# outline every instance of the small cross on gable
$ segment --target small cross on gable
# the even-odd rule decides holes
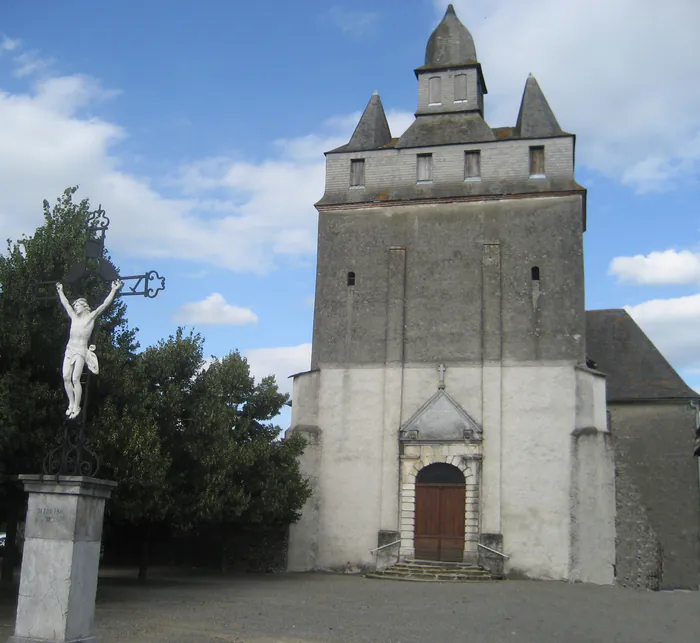
[[[440,364],[437,368],[439,374],[439,378],[438,389],[444,389],[445,387],[445,383],[444,379],[445,377],[446,367],[444,364]]]

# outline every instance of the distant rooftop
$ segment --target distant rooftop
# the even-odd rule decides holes
[[[607,376],[607,389],[608,401],[654,400],[669,399],[699,399],[700,395],[689,387],[628,313],[624,309],[592,310],[586,312],[587,329],[586,333],[587,351],[589,359],[596,363],[596,368]]]

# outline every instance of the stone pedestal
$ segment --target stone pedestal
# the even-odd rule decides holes
[[[105,502],[117,483],[109,481],[77,476],[56,476],[24,475],[20,477],[29,495],[18,604],[14,636],[7,643],[96,643],[94,632],[94,613]]]

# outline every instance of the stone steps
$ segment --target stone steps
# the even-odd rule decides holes
[[[488,571],[478,566],[467,563],[453,563],[417,560],[406,560],[398,563],[384,570],[365,574],[366,578],[393,580],[398,580],[430,582],[468,582],[496,580]]]

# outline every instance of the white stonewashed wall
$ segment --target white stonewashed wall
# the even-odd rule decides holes
[[[470,144],[329,154],[326,163],[326,191],[330,193],[348,190],[350,185],[350,159],[365,158],[365,190],[380,190],[388,185],[397,188],[416,185],[416,154],[433,153],[433,184],[453,184],[464,180],[464,155],[466,151],[481,150],[481,180],[532,181],[534,186],[539,179],[529,177],[529,146],[545,145],[545,165],[546,177],[554,179],[574,179],[573,137],[557,137],[559,138],[502,140]]]
[[[434,462],[447,462],[460,467],[467,475],[466,533],[465,557],[474,551],[479,533],[502,533],[504,552],[510,556],[505,570],[541,579],[579,579],[602,583],[612,582],[614,551],[614,493],[610,455],[604,435],[606,431],[603,381],[566,363],[504,363],[495,371],[477,364],[448,366],[444,389],[483,429],[483,443],[407,444],[402,458],[398,451],[398,428],[437,391],[438,373],[432,366],[331,368],[295,377],[292,425],[318,425],[320,432],[301,462],[306,474],[314,477],[314,495],[305,508],[302,519],[290,529],[289,570],[373,568],[379,529],[401,532],[401,556],[412,556],[415,500],[415,476],[422,467]],[[492,370],[499,375],[502,393],[500,401],[483,398],[483,394],[497,395],[498,388],[483,385]],[[501,412],[482,414],[485,406]],[[583,441],[577,433],[583,428],[587,434]],[[579,444],[578,455],[572,456],[575,444]]]

